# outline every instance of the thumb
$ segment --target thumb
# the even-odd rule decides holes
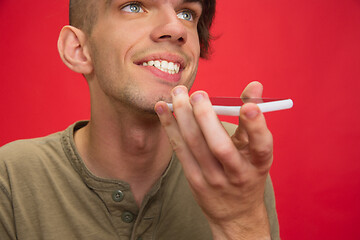
[[[238,127],[235,133],[232,137],[232,140],[239,150],[248,144],[248,135],[242,121],[241,122],[239,117]],[[262,96],[263,90],[263,86],[260,82],[256,81],[253,81],[246,86],[241,95],[241,98],[261,98]]]

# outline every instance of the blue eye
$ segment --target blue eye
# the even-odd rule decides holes
[[[193,21],[194,17],[193,15],[194,15],[191,11],[187,10],[185,10],[177,14],[178,18],[189,21]]]
[[[123,7],[124,8],[120,9],[126,12],[135,13],[145,12],[144,11],[140,4],[138,3],[132,3],[130,4],[129,4]]]

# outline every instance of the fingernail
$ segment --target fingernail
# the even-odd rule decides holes
[[[185,93],[185,91],[183,87],[176,87],[173,91],[173,93],[175,96]]]
[[[199,93],[194,94],[191,98],[191,102],[193,103],[196,103],[200,101],[204,98],[203,94]]]
[[[164,113],[164,108],[161,106],[159,106],[155,108],[156,113],[159,114],[159,115]]]
[[[259,112],[256,110],[253,110],[245,112],[245,114],[248,119],[253,119],[257,116]]]

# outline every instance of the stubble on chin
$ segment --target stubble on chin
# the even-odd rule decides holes
[[[127,87],[124,89],[122,89],[122,91],[115,95],[117,96],[116,101],[123,106],[132,112],[150,116],[157,116],[157,115],[154,109],[155,105],[158,101],[162,101],[169,102],[170,95],[166,97],[167,96],[157,96],[153,98],[147,99],[150,97],[146,97],[139,89],[134,89],[131,87]]]

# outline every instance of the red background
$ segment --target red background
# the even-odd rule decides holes
[[[271,171],[276,192],[282,239],[360,239],[359,225],[360,203],[360,119],[359,115],[360,63],[360,0],[220,0],[213,32],[219,38],[213,43],[214,53],[210,61],[201,61],[195,89],[203,89],[213,96],[239,96],[245,85],[252,80],[259,80],[264,84],[266,97],[291,97],[294,101],[294,109],[266,114],[269,127],[274,135],[275,145],[275,161]],[[0,74],[1,78],[0,95],[0,145],[18,139],[42,136],[63,129],[77,120],[89,118],[89,97],[86,81],[80,76],[67,69],[58,56],[56,44],[59,31],[67,21],[67,0],[48,1],[0,0]],[[237,118],[222,118],[235,123]]]

